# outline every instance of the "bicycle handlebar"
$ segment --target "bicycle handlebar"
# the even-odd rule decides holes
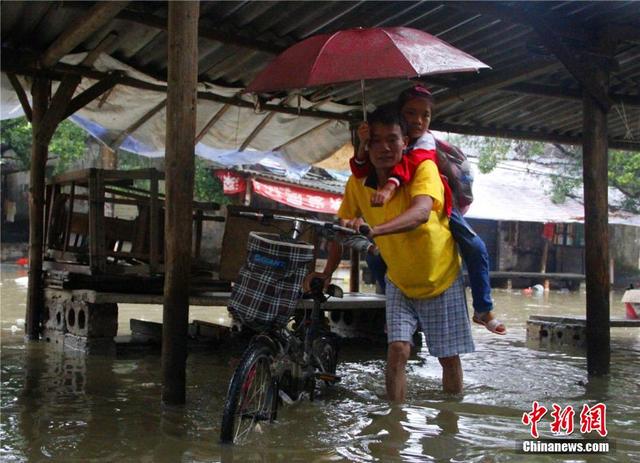
[[[262,221],[273,220],[295,222],[300,222],[333,231],[338,231],[349,235],[359,234],[355,230],[335,224],[331,222],[314,219],[310,218],[267,213],[243,211],[231,211],[230,215],[235,216],[251,218]],[[359,233],[367,235],[369,231],[369,229],[365,224],[360,227]],[[366,234],[361,231],[366,228]]]

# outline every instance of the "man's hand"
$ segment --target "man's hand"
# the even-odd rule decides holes
[[[363,218],[359,217],[354,219],[346,220],[341,221],[342,226],[349,228],[351,228],[360,234],[360,227],[365,224],[369,229],[369,234],[365,236],[371,240],[375,237],[374,231],[372,227],[367,224]]]
[[[350,228],[358,232],[359,232],[359,227],[362,225],[366,225],[366,223],[364,219],[360,217],[356,218],[347,220],[341,220],[341,225],[345,227]]]
[[[357,130],[359,140],[359,144],[355,156],[357,162],[362,163],[367,162],[367,152],[369,137],[369,128],[368,123],[364,122],[360,124]]]
[[[358,137],[361,144],[364,144],[368,143],[370,136],[369,126],[367,122],[363,122],[358,126],[357,133]]]
[[[316,272],[312,272],[305,276],[303,283],[303,291],[306,293],[311,291],[311,283],[314,278],[320,278],[323,282],[323,290],[326,290],[331,282],[331,275],[327,275],[326,273]]]

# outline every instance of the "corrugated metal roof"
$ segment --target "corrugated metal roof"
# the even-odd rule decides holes
[[[624,99],[609,114],[610,145],[640,148],[640,2],[491,2],[393,1],[388,2],[216,1],[201,3],[199,80],[227,86],[246,86],[279,50],[312,35],[353,27],[388,26],[408,26],[424,30],[445,40],[492,66],[492,70],[471,76],[442,76],[425,78],[433,90],[437,100],[455,89],[493,75],[503,75],[516,65],[557,63],[557,67],[501,88],[459,100],[450,100],[438,107],[432,128],[467,133],[493,133],[499,131],[535,137],[563,137],[567,140],[578,140],[582,133],[580,84],[543,45],[538,34],[518,15],[523,13],[529,18],[538,18],[563,38],[562,42],[583,62],[596,62],[602,59],[595,53],[585,51],[585,40],[599,28],[607,27],[616,34],[628,31],[617,48],[615,58],[619,67],[611,73],[611,91]],[[78,46],[74,51],[90,50],[111,31],[117,33],[117,40],[106,53],[143,72],[163,80],[167,73],[166,28],[167,3],[155,2],[131,2],[117,17]],[[63,32],[80,20],[92,2],[49,2],[11,1],[1,3],[2,48],[41,53]],[[361,93],[357,84],[304,91],[311,100],[328,99],[350,105],[359,103]],[[367,82],[367,102],[377,105],[394,100],[400,90],[411,84],[397,81]]]

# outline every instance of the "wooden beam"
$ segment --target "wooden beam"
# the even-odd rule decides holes
[[[110,1],[108,2],[98,2],[80,18],[74,22],[74,26],[65,30],[49,47],[44,53],[41,60],[41,65],[46,68],[50,67],[56,63],[66,54],[70,52],[92,34],[112,20],[129,2],[127,1]]]
[[[558,59],[580,84],[592,94],[605,111],[609,109],[612,103],[607,94],[602,92],[601,88],[593,78],[594,68],[602,66],[594,66],[576,57],[576,50],[570,50],[563,41],[561,35],[565,31],[580,31],[580,25],[584,30],[584,24],[574,24],[570,27],[568,21],[555,18],[550,15],[540,16],[524,8],[516,8],[492,2],[464,2],[463,6],[472,11],[481,12],[510,21],[526,25],[534,30],[543,46],[555,55]]]
[[[445,2],[446,7],[451,7],[467,13],[476,13],[497,18],[507,23],[518,24],[524,25],[528,27],[532,27],[530,17],[534,15],[537,21],[543,21],[563,36],[574,40],[583,41],[588,39],[584,24],[577,22],[565,17],[559,17],[553,13],[547,14],[536,14],[526,9],[530,4],[523,7],[524,3],[517,8],[509,8],[498,2],[459,1]]]
[[[119,134],[117,138],[109,145],[111,149],[115,150],[123,143],[127,136],[134,132],[155,115],[164,108],[167,104],[167,100],[166,98],[152,108],[140,118]]]
[[[605,375],[609,373],[610,361],[610,306],[608,215],[608,157],[607,134],[607,111],[591,90],[585,91],[583,105],[583,181],[585,220],[586,315],[587,349],[587,368],[589,375]],[[599,93],[608,93],[609,73],[606,69],[599,68],[594,70],[590,78],[598,87]]]
[[[169,404],[184,404],[186,395],[186,367],[189,305],[189,283],[191,272],[192,230],[193,220],[192,203],[193,199],[197,93],[198,39],[199,2],[195,1],[168,2],[169,17],[168,30],[168,85],[165,172],[166,178],[165,246],[165,271],[162,348],[163,402]]]
[[[223,116],[227,112],[231,105],[227,103],[218,111],[214,114],[212,118],[208,121],[198,134],[195,139],[195,144],[199,143],[206,134]]]
[[[578,100],[582,101],[583,97],[583,92],[579,89],[575,89],[557,86],[539,84],[523,83],[518,83],[499,90],[503,91],[538,96],[543,96],[553,98],[573,100]],[[640,106],[640,96],[618,94],[610,93],[609,97],[614,104],[636,107]]]
[[[33,83],[31,92],[33,105],[32,124],[32,138],[29,193],[29,264],[25,330],[27,339],[38,340],[41,330],[41,322],[44,305],[43,293],[42,264],[43,260],[44,214],[45,187],[45,169],[48,152],[48,143],[43,142],[36,134],[47,109],[50,93],[51,82],[43,78],[36,78]]]
[[[106,77],[84,91],[72,99],[67,106],[66,111],[62,118],[65,119],[69,117],[77,111],[81,109],[98,97],[114,88],[120,78],[120,72],[115,72]]]
[[[564,65],[567,69],[582,86],[591,94],[605,112],[612,106],[612,102],[602,88],[594,79],[593,75],[596,70],[593,66],[577,58],[574,51],[569,49],[562,41],[560,37],[550,28],[546,24],[535,22],[534,27],[541,41]]]
[[[275,55],[283,51],[286,47],[277,46],[277,45],[241,36],[221,30],[218,26],[210,22],[203,20],[199,26],[199,37],[218,42]],[[167,19],[154,15],[124,10],[118,13],[117,18],[133,22],[165,31],[167,31]]]
[[[92,67],[96,60],[97,60],[101,53],[105,52],[117,41],[118,35],[116,31],[111,31],[108,35],[103,38],[86,56],[81,63],[82,66]]]
[[[55,131],[59,124],[63,119],[70,101],[75,91],[81,80],[81,76],[70,76],[63,79],[55,93],[35,135],[44,143],[48,144]]]
[[[98,80],[105,78],[109,74],[80,66],[76,66],[60,63],[48,70],[39,69],[32,63],[20,59],[15,50],[4,50],[0,55],[2,69],[7,72],[13,72],[18,75],[37,76],[47,77],[53,80],[62,80],[67,73]],[[350,121],[354,119],[352,113],[335,113],[327,111],[300,109],[271,104],[262,104],[262,110],[308,117]],[[209,100],[240,107],[255,108],[254,102],[244,100],[239,97],[226,97],[202,91],[198,93],[198,99]],[[151,83],[124,75],[116,84],[129,87],[166,93],[167,89],[166,85]]]
[[[11,84],[15,91],[21,105],[26,118],[30,123],[32,119],[32,110],[28,98],[24,89],[19,81],[15,75],[11,73],[7,73],[7,76]]]
[[[582,142],[582,138],[574,136],[557,134],[542,132],[534,132],[523,130],[516,130],[504,128],[492,127],[471,126],[435,121],[429,126],[433,130],[469,135],[474,135],[504,138],[528,140],[541,141],[572,145],[580,145]],[[608,144],[610,148],[629,151],[640,151],[640,142],[636,141],[618,140],[610,140]]]
[[[326,120],[318,125],[311,128],[299,134],[285,143],[279,146],[274,148],[273,151],[279,151],[287,146],[292,144],[305,136],[313,132],[321,129],[333,122],[330,120]]]
[[[613,41],[630,42],[637,44],[640,44],[640,29],[637,25],[626,23],[614,23],[610,24],[606,24],[607,28],[606,33],[608,39]]]
[[[530,63],[523,65],[516,65],[500,71],[488,71],[485,76],[456,88],[452,88],[443,92],[434,94],[435,103],[440,106],[471,98],[498,89],[508,86],[517,82],[532,78],[549,72],[557,69],[561,66],[557,62],[542,61]]]
[[[274,112],[267,114],[247,137],[238,150],[241,152],[243,152],[255,138],[273,118],[277,114]],[[282,101],[282,105],[286,105],[293,97],[289,96]]]

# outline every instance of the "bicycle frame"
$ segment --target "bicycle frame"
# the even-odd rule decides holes
[[[309,318],[307,318],[308,311],[295,330],[284,327],[260,333],[253,337],[231,380],[225,403],[221,428],[221,441],[226,442],[234,442],[237,435],[236,425],[241,427],[245,419],[251,419],[249,427],[243,431],[242,436],[258,421],[275,419],[278,398],[281,391],[294,395],[294,399],[298,398],[301,392],[307,391],[313,401],[316,379],[324,380],[328,385],[340,380],[335,374],[338,351],[336,338],[322,329],[322,305],[330,295],[341,297],[341,289],[330,284],[327,296],[324,292],[324,280],[315,278],[311,283],[311,291],[307,294],[315,301]],[[356,234],[352,229],[314,219],[274,214],[238,211],[234,215],[258,219],[263,221],[276,220],[294,222],[290,238],[297,240],[302,233],[304,223],[320,229],[327,235],[338,232],[349,234]],[[255,371],[266,372],[264,378],[269,380],[263,383],[263,388],[249,397],[247,391],[253,387]]]

